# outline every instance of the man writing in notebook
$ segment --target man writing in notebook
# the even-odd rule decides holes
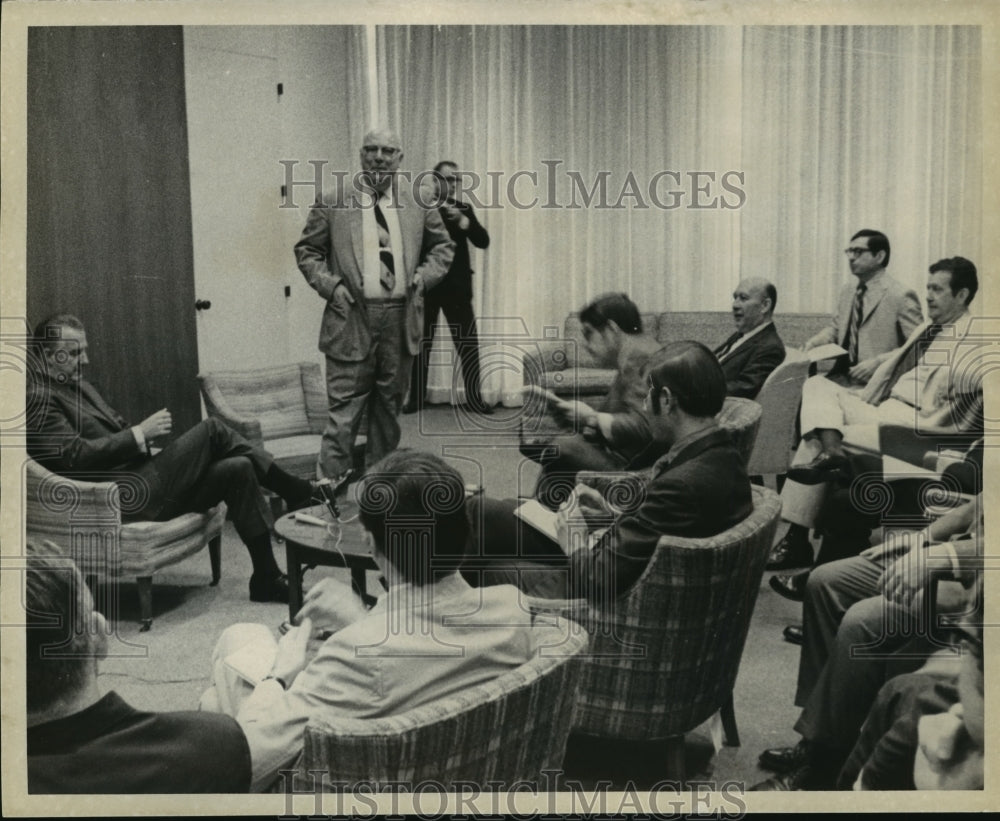
[[[723,532],[752,513],[752,495],[745,465],[728,434],[714,420],[726,397],[726,381],[715,355],[701,343],[684,341],[658,352],[649,365],[645,409],[654,444],[666,452],[654,464],[648,479],[640,474],[623,476],[622,493],[608,494],[620,504],[613,507],[596,487],[579,484],[555,516],[556,542],[514,516],[515,500],[470,502],[473,525],[472,543],[462,573],[472,584],[516,583],[530,594],[549,597],[586,596],[595,602],[621,596],[638,580],[653,554],[661,535],[667,534],[702,539]]]

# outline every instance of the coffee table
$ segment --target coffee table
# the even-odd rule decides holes
[[[336,523],[323,504],[300,511],[328,522],[326,527],[304,522],[297,521],[292,513],[280,517],[275,523],[275,533],[285,540],[287,572],[289,585],[289,614],[293,619],[303,604],[303,572],[317,566],[345,567],[350,569],[353,585],[366,602],[372,601],[366,590],[366,571],[379,569],[369,548],[363,543],[361,526],[356,517],[356,505],[344,502],[342,519],[354,519],[345,523]]]

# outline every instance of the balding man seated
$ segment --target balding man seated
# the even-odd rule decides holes
[[[769,375],[785,359],[785,347],[773,323],[773,317],[777,296],[775,285],[762,278],[748,278],[740,282],[733,294],[732,309],[737,331],[714,351],[725,375],[727,396],[755,398]]]

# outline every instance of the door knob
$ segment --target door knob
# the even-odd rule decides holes
[[[195,303],[196,310],[200,311],[203,310],[207,310],[211,308],[211,301],[207,300],[198,299]]]

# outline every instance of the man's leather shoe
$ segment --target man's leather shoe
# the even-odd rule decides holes
[[[765,780],[748,788],[748,791],[792,791],[832,789],[832,785],[822,783],[815,767],[807,764],[789,772]]]
[[[407,401],[402,408],[402,413],[408,415],[413,414],[417,412],[421,409],[418,403],[414,401]]]
[[[809,571],[804,571],[794,574],[776,574],[770,578],[769,584],[779,595],[792,601],[801,602],[804,600],[805,587],[809,576]]]
[[[783,631],[783,638],[790,643],[798,645],[802,645],[803,641],[803,629],[801,624],[793,624],[785,627]]]
[[[777,747],[767,749],[760,754],[758,761],[761,767],[765,769],[780,773],[786,773],[800,768],[810,762],[811,750],[811,745],[809,741],[802,739],[794,746]]]
[[[813,562],[813,551],[807,537],[791,538],[786,534],[772,549],[766,565],[766,570],[780,570],[811,566]]]
[[[254,602],[277,602],[287,604],[289,599],[289,589],[287,577],[284,573],[268,579],[261,579],[254,575],[250,577],[249,588],[250,600]]]
[[[841,454],[832,454],[824,452],[808,463],[803,465],[790,467],[787,473],[787,478],[805,485],[812,485],[830,482],[849,480],[851,476],[850,464],[848,458]]]
[[[483,403],[479,403],[473,406],[475,412],[482,415],[494,415],[495,411],[493,407],[487,404]]]

